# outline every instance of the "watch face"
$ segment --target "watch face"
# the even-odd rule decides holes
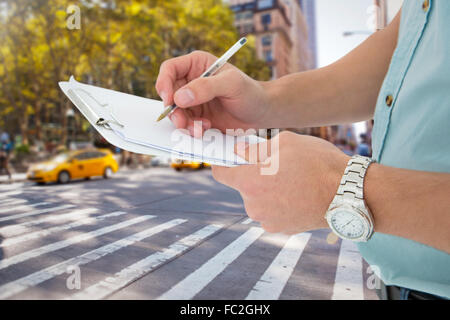
[[[362,237],[366,231],[366,227],[364,222],[362,218],[357,214],[351,211],[348,211],[344,209],[337,209],[330,218],[330,222],[335,231],[343,237],[350,239],[356,239]]]

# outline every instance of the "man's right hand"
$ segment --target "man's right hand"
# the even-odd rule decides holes
[[[174,103],[179,107],[169,117],[176,127],[187,129],[194,136],[194,121],[202,121],[202,129],[207,130],[215,127],[223,132],[227,129],[267,128],[269,124],[270,114],[269,100],[266,88],[267,84],[252,79],[231,64],[226,64],[216,75],[206,78],[199,78],[218,58],[206,52],[197,51],[190,54],[165,61],[161,66],[156,85],[157,92],[164,101],[165,106],[169,106]]]

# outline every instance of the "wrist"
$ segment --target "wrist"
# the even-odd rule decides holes
[[[305,116],[303,107],[304,103],[304,99],[307,94],[298,94],[302,84],[297,81],[304,78],[302,74],[295,74],[285,76],[276,80],[261,83],[263,87],[265,94],[270,117],[269,119],[272,128],[299,128],[306,127],[309,121]]]
[[[341,152],[340,152],[329,158],[333,160],[328,162],[328,170],[324,171],[326,173],[323,179],[323,188],[321,188],[322,194],[323,204],[320,213],[320,223],[322,228],[328,228],[328,224],[323,217],[327,211],[329,207],[336,195],[342,178],[344,174],[348,163],[351,157]]]
[[[372,213],[365,200],[366,196],[364,192],[367,172],[369,168],[374,161],[366,157],[354,156],[348,162],[346,168],[339,185],[338,190],[327,211],[325,217],[329,226],[336,235],[341,238],[358,242],[365,242],[370,239],[374,231],[374,221]]]
[[[384,211],[380,209],[380,204],[382,204],[386,207],[397,198],[397,194],[396,190],[392,190],[389,183],[384,183],[389,181],[389,176],[385,176],[385,171],[382,165],[374,163],[369,168],[366,174],[366,178],[364,190],[364,196],[367,205],[371,211],[375,221],[376,221],[375,228],[378,233],[380,230],[389,231],[389,224],[384,225],[384,220],[379,214]]]
[[[282,102],[280,91],[280,87],[278,84],[278,80],[271,81],[260,81],[259,84],[263,91],[264,102],[266,110],[266,115],[264,124],[266,128],[281,128],[285,127],[283,124],[283,115],[280,111],[280,105]]]

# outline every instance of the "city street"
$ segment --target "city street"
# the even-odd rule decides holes
[[[97,179],[71,182],[65,185],[54,184],[41,186],[26,182],[0,185],[0,299],[265,299],[377,299],[375,291],[370,289],[372,273],[352,242],[327,243],[328,229],[292,236],[266,233],[246,216],[239,193],[214,182],[210,170],[176,172],[170,168],[149,168],[151,169],[119,171],[111,180]]]

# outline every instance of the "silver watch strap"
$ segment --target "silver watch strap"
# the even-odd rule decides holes
[[[364,189],[364,178],[366,174],[369,165],[375,161],[367,157],[359,156],[353,156],[349,161],[346,168],[338,189],[337,194],[342,196],[347,199],[355,199],[364,200],[364,195],[363,191]]]

